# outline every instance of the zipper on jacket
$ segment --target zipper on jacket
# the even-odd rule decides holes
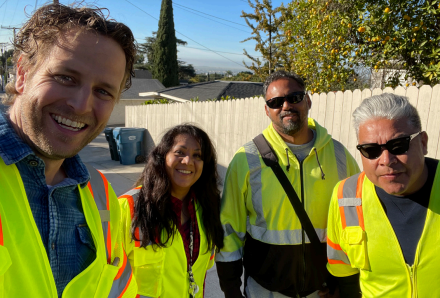
[[[409,266],[411,265],[406,264],[409,272],[411,284],[411,297],[413,298],[415,297],[414,292],[415,294],[414,283],[414,271],[413,273],[414,266]]]
[[[297,292],[302,292],[305,290],[306,270],[306,260],[305,251],[306,253],[305,244],[305,231],[302,225],[301,224],[302,238],[302,244],[303,264],[303,268],[301,276],[300,290]],[[304,191],[303,170],[303,162],[305,159],[300,162],[300,171],[301,191],[301,202],[304,209],[305,204],[304,201]]]

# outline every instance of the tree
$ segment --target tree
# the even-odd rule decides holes
[[[3,83],[3,87],[5,86],[8,80],[9,72],[6,67],[7,65],[11,67],[12,63],[13,49],[7,50],[5,51],[4,52],[2,48],[0,59],[0,78],[3,77],[5,81],[1,82]]]
[[[192,64],[186,65],[185,65],[186,63],[182,61],[178,60],[179,68],[179,79],[183,79],[188,80],[196,76],[196,73],[194,68]]]
[[[173,17],[172,0],[162,0],[161,10],[156,42],[154,44],[153,67],[152,71],[153,77],[157,79],[166,87],[170,87],[179,85],[178,72],[177,49]]]
[[[283,21],[283,16],[280,12],[284,10],[284,7],[273,8],[272,4],[270,0],[255,0],[255,4],[248,0],[249,4],[254,11],[254,13],[245,13],[243,10],[241,17],[243,17],[248,25],[252,30],[252,36],[242,41],[254,40],[256,43],[255,50],[261,53],[262,59],[254,57],[248,54],[244,48],[244,54],[252,61],[252,65],[248,65],[244,62],[245,67],[253,71],[263,81],[273,70],[282,68],[282,61],[284,61],[286,57],[283,52],[278,49],[274,44],[275,41],[280,35],[279,29]]]
[[[146,69],[152,70],[153,68],[154,56],[154,44],[156,43],[157,39],[157,32],[153,31],[151,37],[146,37],[144,43],[140,43],[138,46],[138,52],[142,57],[142,62],[139,63],[144,65],[142,66],[147,68]],[[176,42],[177,46],[186,46],[187,42],[183,40],[176,38]],[[143,62],[146,57],[146,63]]]
[[[277,44],[289,57],[290,64],[285,64],[286,69],[295,71],[305,78],[312,92],[323,92],[356,88],[362,88],[367,80],[373,78],[381,80],[380,87],[390,86],[395,87],[400,84],[406,84],[400,79],[405,74],[405,79],[410,77],[418,81],[423,80],[431,85],[439,82],[440,72],[440,50],[438,46],[440,40],[439,3],[425,0],[411,0],[407,1],[391,0],[380,1],[370,0],[298,0],[290,3],[287,9],[282,11],[285,19]]]

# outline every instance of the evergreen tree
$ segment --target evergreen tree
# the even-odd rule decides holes
[[[156,42],[154,45],[154,50],[153,77],[157,79],[166,87],[170,87],[179,85],[178,72],[177,49],[177,42],[175,33],[173,17],[172,0],[162,0],[161,10]]]

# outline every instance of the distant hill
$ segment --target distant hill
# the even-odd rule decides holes
[[[233,72],[235,74],[242,71],[250,71],[247,69],[243,66],[242,68],[238,67],[237,68],[231,67],[226,67],[228,68],[223,67],[205,66],[198,66],[194,65],[194,67],[196,71],[196,73],[220,73],[224,73],[229,70]]]

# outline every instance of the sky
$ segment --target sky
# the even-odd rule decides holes
[[[252,9],[246,0],[229,0],[217,1],[195,0],[174,0],[173,3],[176,37],[188,42],[187,46],[178,46],[178,59],[192,65],[196,68],[206,66],[216,69],[231,70],[235,72],[246,69],[243,64],[243,60],[249,64],[250,60],[243,54],[243,49],[247,50],[250,55],[261,56],[258,52],[254,51],[255,41],[240,42],[251,36],[251,30],[246,24],[245,20],[240,16],[243,11],[250,13]],[[91,0],[82,2],[86,5],[93,5],[107,8],[112,18],[130,27],[138,43],[144,42],[145,37],[151,36],[153,31],[157,31],[161,4],[161,0]],[[48,3],[40,0],[0,0],[0,25],[4,27],[13,27],[20,28],[34,9]],[[10,42],[13,37],[13,31],[8,29],[0,29],[0,43],[9,43],[9,47],[13,48]],[[273,0],[273,6],[281,5],[281,0]],[[71,4],[72,0],[59,0],[63,4]]]

